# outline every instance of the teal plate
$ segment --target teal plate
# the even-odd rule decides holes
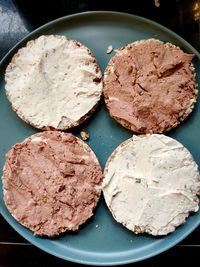
[[[138,39],[157,38],[164,41],[168,41],[178,45],[187,52],[195,54],[196,56],[193,62],[197,71],[197,83],[200,83],[199,62],[200,56],[196,50],[188,43],[176,34],[164,27],[154,22],[140,17],[122,13],[108,12],[89,12],[87,13],[77,14],[61,18],[47,24],[41,27],[30,34],[12,49],[4,58],[0,64],[0,169],[2,169],[5,159],[5,153],[9,150],[12,145],[37,132],[37,130],[28,125],[18,118],[12,110],[10,105],[5,95],[4,84],[4,71],[13,54],[29,40],[37,37],[43,34],[60,34],[78,40],[90,48],[96,56],[103,72],[113,52],[109,56],[106,52],[108,45],[112,45],[115,49]],[[20,225],[9,213],[4,204],[2,194],[2,184],[0,184],[0,210],[2,215],[13,228],[21,235],[33,244],[45,251],[60,258],[74,262],[96,265],[115,265],[129,263],[139,261],[156,255],[166,250],[175,245],[191,233],[200,223],[200,211],[192,215],[188,218],[185,224],[177,228],[175,232],[165,237],[161,237],[157,238],[145,235],[135,235],[114,221],[104,202],[102,197],[93,217],[85,224],[81,228],[78,232],[73,233],[67,232],[59,237],[54,239],[42,238],[33,235],[32,232]],[[132,133],[122,127],[109,117],[102,101],[98,110],[89,121],[72,132],[78,135],[81,128],[91,133],[88,143],[95,152],[99,159],[103,168],[108,157],[111,153],[121,142],[130,137]],[[167,133],[169,135],[183,143],[191,152],[195,160],[200,166],[199,139],[200,113],[200,104],[199,100],[194,110],[188,119],[174,130]]]

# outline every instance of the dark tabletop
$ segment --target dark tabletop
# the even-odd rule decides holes
[[[41,25],[54,19],[62,16],[74,13],[95,10],[103,10],[122,11],[145,17],[153,20],[164,25],[180,35],[195,47],[200,52],[200,0],[162,0],[158,1],[150,0],[140,0],[136,1],[124,0],[122,1],[100,0],[56,0],[52,1],[22,0],[0,0],[0,60],[8,52],[10,48],[30,32]],[[61,266],[77,266],[80,264],[72,264],[66,261],[59,259],[44,252],[29,243],[16,233],[0,215],[0,267],[5,266]],[[159,266],[177,263],[184,265],[194,264],[199,261],[200,245],[200,227],[178,245],[171,249],[155,257],[132,265],[137,266]],[[160,2],[160,6],[156,6],[154,2]]]

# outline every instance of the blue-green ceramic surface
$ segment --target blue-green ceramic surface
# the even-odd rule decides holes
[[[5,96],[4,83],[4,71],[13,54],[29,40],[37,37],[43,34],[60,34],[78,40],[87,46],[92,50],[98,61],[103,72],[111,56],[113,56],[114,52],[108,55],[106,51],[109,44],[116,48],[137,40],[151,38],[157,38],[165,42],[168,41],[180,46],[186,52],[195,54],[196,56],[193,62],[197,72],[197,83],[200,83],[200,75],[199,54],[193,47],[180,37],[171,31],[158,24],[143,18],[127,14],[111,12],[88,12],[64,17],[49,23],[41,27],[30,34],[10,51],[4,58],[0,64],[0,171],[5,161],[5,154],[15,142],[20,142],[27,137],[37,132],[37,130],[26,124],[12,111],[11,106]],[[200,224],[200,212],[190,216],[187,220],[185,224],[180,227],[173,233],[165,237],[161,237],[157,238],[145,235],[135,235],[114,221],[102,198],[92,218],[75,233],[67,232],[59,237],[53,239],[36,237],[28,230],[15,221],[6,208],[3,201],[2,192],[2,185],[0,182],[0,209],[1,213],[10,225],[20,234],[33,244],[47,252],[64,259],[85,264],[102,265],[114,265],[135,262],[158,254],[168,249],[176,244],[191,233]],[[82,129],[88,131],[90,135],[88,143],[95,152],[103,168],[108,157],[111,153],[121,142],[130,137],[132,133],[122,127],[109,117],[102,100],[99,108],[89,121],[79,128],[72,132],[76,134]],[[200,105],[198,101],[194,110],[187,120],[175,129],[166,134],[178,140],[190,150],[195,160],[200,164]]]

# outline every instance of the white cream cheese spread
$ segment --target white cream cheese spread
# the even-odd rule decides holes
[[[64,36],[52,35],[47,36],[42,36],[35,40],[28,42],[26,47],[20,49],[17,54],[13,57],[12,62],[8,65],[5,76],[6,84],[6,93],[11,103],[13,108],[21,118],[38,128],[51,127],[58,129],[66,129],[77,125],[82,118],[90,112],[100,99],[102,89],[101,72],[94,57],[88,48],[76,41],[68,39]]]
[[[113,153],[107,162],[104,173],[103,191],[106,202],[115,219],[129,229],[136,233],[140,233],[145,232],[154,235],[165,235],[175,230],[176,227],[184,223],[190,212],[196,212],[198,209],[198,199],[197,195],[200,188],[200,184],[198,167],[188,150],[181,144],[177,141],[164,135],[153,134],[153,135],[134,136],[120,145]]]

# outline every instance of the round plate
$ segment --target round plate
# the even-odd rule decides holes
[[[108,45],[112,45],[114,49],[137,40],[151,38],[157,38],[165,42],[168,41],[180,46],[185,52],[197,54],[193,62],[197,71],[200,69],[200,65],[198,61],[199,54],[193,47],[180,37],[166,28],[154,22],[140,17],[122,13],[110,12],[89,12],[87,13],[77,14],[61,18],[47,24],[34,31],[12,49],[4,58],[0,64],[0,161],[0,169],[2,169],[5,159],[5,154],[15,142],[20,142],[27,137],[37,131],[18,118],[16,114],[12,111],[11,106],[5,96],[4,83],[4,71],[13,54],[29,40],[37,37],[43,34],[55,34],[64,35],[77,40],[89,47],[97,58],[103,72],[110,58],[114,54],[114,50],[109,56],[106,52]],[[190,216],[187,220],[185,224],[177,228],[175,232],[165,237],[161,237],[157,238],[145,235],[135,235],[114,221],[102,197],[94,215],[94,216],[75,233],[68,232],[56,238],[42,238],[35,236],[28,230],[15,221],[6,208],[3,201],[2,192],[2,184],[0,184],[0,211],[9,224],[20,234],[29,241],[38,247],[49,253],[64,259],[85,264],[102,265],[114,265],[135,262],[147,258],[165,251],[179,242],[193,231],[200,224],[200,212]],[[110,118],[102,101],[100,107],[88,122],[79,128],[74,130],[73,133],[78,134],[81,128],[88,131],[90,135],[88,143],[95,152],[99,159],[103,168],[108,157],[111,153],[121,142],[130,137],[132,133],[122,127]],[[200,164],[199,145],[200,106],[198,102],[195,109],[186,121],[168,134],[183,143],[191,152],[198,164]],[[199,73],[197,73],[197,82],[200,81]]]

